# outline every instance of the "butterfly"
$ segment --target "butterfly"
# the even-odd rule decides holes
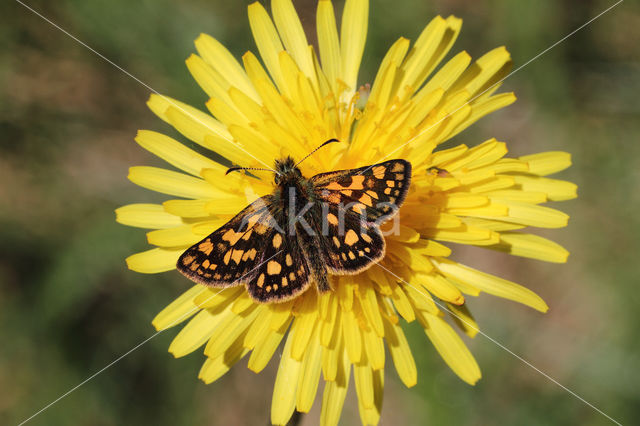
[[[314,280],[319,292],[331,291],[327,274],[342,275],[358,274],[383,258],[385,251],[385,241],[379,226],[396,215],[408,192],[411,178],[411,164],[404,160],[396,159],[360,168],[321,173],[307,179],[303,176],[298,165],[321,147],[339,140],[329,139],[296,164],[290,156],[275,161],[275,170],[233,167],[226,172],[241,170],[270,170],[274,172],[275,190],[250,204],[227,223],[185,251],[177,260],[177,269],[193,281],[209,286],[223,288],[244,284],[250,296],[258,302],[266,303],[290,300],[306,290]]]

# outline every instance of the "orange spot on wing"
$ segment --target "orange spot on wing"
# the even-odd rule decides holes
[[[238,264],[239,264],[241,260],[242,256],[244,252],[243,250],[233,250],[231,257],[237,265]]]
[[[243,233],[241,232],[236,232],[232,229],[228,229],[223,235],[221,240],[229,242],[231,246],[235,245],[238,240],[242,237]]]
[[[386,171],[386,167],[384,166],[376,166],[372,168],[372,171],[375,176],[381,178],[383,177]]]
[[[344,241],[347,245],[351,246],[356,243],[359,239],[359,238],[356,232],[352,229],[351,229],[346,233]]]
[[[268,262],[267,267],[267,274],[272,275],[276,275],[280,273],[281,269],[282,268],[280,263],[276,261],[272,260]]]
[[[360,202],[366,205],[371,207],[372,205],[372,198],[366,193],[359,198],[359,200]]]
[[[282,236],[278,233],[276,233],[273,238],[272,243],[274,248],[278,249],[281,246],[282,242]]]
[[[399,172],[404,171],[404,164],[403,164],[399,162],[395,164],[391,170],[393,172]]]
[[[205,241],[201,242],[198,246],[198,250],[202,252],[206,255],[208,256],[213,250],[213,245],[210,239],[206,239]]]

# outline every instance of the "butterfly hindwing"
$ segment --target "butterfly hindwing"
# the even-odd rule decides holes
[[[243,210],[227,223],[185,251],[178,260],[177,269],[184,275],[198,283],[218,287],[226,287],[236,285],[249,280],[257,273],[257,267],[260,263],[264,254],[261,249],[264,242],[277,232],[271,221],[269,206],[272,201],[270,195],[257,200]]]
[[[269,239],[265,240],[261,248],[264,253],[263,260],[251,280],[246,283],[247,290],[253,298],[261,302],[272,301],[284,301],[292,298],[306,289],[310,283],[310,277],[307,265],[302,252],[295,237],[287,239],[285,234],[275,233]]]
[[[355,274],[365,269],[370,265],[383,258],[385,251],[385,241],[378,227],[374,224],[364,221],[360,215],[352,211],[343,209],[339,206],[331,205],[328,210],[327,219],[327,235],[322,237],[327,243],[320,246],[326,247],[323,254],[329,273],[341,275],[348,274]],[[334,220],[337,216],[338,221]]]
[[[406,197],[409,188],[411,176],[411,164],[404,160],[397,159],[384,162],[370,166],[315,175],[310,180],[314,185],[316,197],[331,204],[340,204],[349,210],[365,217],[366,221],[380,224],[394,216]]]

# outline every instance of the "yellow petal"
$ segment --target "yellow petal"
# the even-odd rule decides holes
[[[395,308],[400,315],[408,322],[412,322],[415,318],[413,307],[410,302],[405,293],[400,286],[394,284],[394,288],[392,296],[393,303]]]
[[[248,15],[252,33],[261,56],[264,63],[275,82],[281,89],[284,82],[281,73],[279,61],[279,53],[284,49],[274,25],[266,10],[257,0],[248,7]],[[247,67],[247,53],[244,58],[246,71],[251,75],[250,71]]]
[[[450,277],[457,281],[463,282],[495,296],[519,302],[542,312],[546,312],[549,308],[546,304],[540,297],[530,290],[513,282],[496,277],[457,263],[443,259],[433,259],[434,263],[445,276]]]
[[[334,381],[330,381],[325,383],[320,419],[320,425],[325,426],[333,426],[338,425],[348,388],[351,371],[351,365],[348,357],[344,350],[343,346],[337,348],[339,355],[336,363],[338,367],[338,373]]]
[[[198,311],[198,307],[194,304],[194,299],[203,292],[207,290],[206,286],[199,285],[195,285],[181,295],[154,317],[152,324],[158,332],[159,331],[167,329],[185,320]]]
[[[337,80],[341,75],[341,55],[338,35],[333,6],[331,1],[327,0],[321,0],[318,2],[317,15],[317,33],[320,58],[322,63],[322,68],[334,92],[337,92]]]
[[[213,187],[206,182],[204,180],[176,172],[159,168],[146,166],[136,166],[130,168],[128,178],[134,183],[150,190],[166,194],[188,198],[208,198],[219,197],[227,194]]]
[[[547,197],[545,193],[541,192],[532,192],[513,189],[504,189],[500,190],[492,190],[484,194],[491,198],[493,200],[497,200],[501,199],[510,201],[514,201],[531,204],[538,204],[543,203],[547,201]]]
[[[136,136],[135,141],[144,148],[178,168],[188,173],[199,176],[202,169],[207,168],[226,169],[221,165],[203,156],[188,148],[181,143],[165,135],[153,131],[143,130],[139,130]]]
[[[327,382],[336,381],[339,367],[343,354],[344,348],[342,331],[337,335],[335,341],[332,346],[327,346],[323,347],[322,356],[322,369],[324,380]]]
[[[384,368],[385,358],[385,352],[383,338],[377,335],[376,333],[369,329],[370,330],[363,330],[363,348],[367,355],[367,358],[372,369],[376,370]]]
[[[322,345],[326,347],[334,347],[339,332],[342,333],[340,311],[338,308],[338,301],[333,296],[330,306],[329,316],[324,319],[320,325],[322,328],[320,337]]]
[[[297,305],[298,313],[293,323],[290,334],[292,334],[291,353],[292,359],[301,360],[312,336],[314,334],[315,326],[318,320],[317,309],[317,300],[313,293],[305,295],[299,305]]]
[[[187,60],[185,61],[188,69],[201,88],[212,98],[218,98],[226,102],[229,102],[229,97],[228,92],[230,85],[226,79],[217,71],[203,60],[199,55],[191,54]]]
[[[444,37],[447,26],[445,20],[441,17],[437,15],[425,28],[419,37],[402,67],[404,72],[403,78],[400,84],[401,90],[406,85],[411,87],[414,91],[419,88],[424,80],[427,76],[427,72],[431,70],[433,55],[436,51],[442,38]]]
[[[451,138],[459,133],[483,117],[499,109],[506,107],[516,101],[516,96],[512,93],[503,93],[498,95],[490,97],[486,99],[479,99],[471,105],[472,109],[470,114],[456,126],[454,130],[449,134],[449,138]]]
[[[546,194],[549,201],[561,201],[573,199],[577,197],[577,186],[570,182],[534,176],[530,176],[514,175],[513,178],[520,188],[525,191],[542,192]]]
[[[362,338],[359,324],[352,309],[347,311],[343,311],[343,319],[342,321],[345,344],[349,358],[352,363],[356,363],[361,360],[362,352]]]
[[[344,7],[341,26],[341,47],[342,79],[351,93],[356,89],[358,73],[363,52],[367,33],[368,17],[368,0],[347,0]]]
[[[206,209],[208,200],[195,199],[196,200],[169,200],[164,202],[162,206],[167,213],[177,217],[192,218],[203,218],[210,215],[212,212]]]
[[[271,318],[272,312],[270,309],[261,309],[255,321],[251,325],[246,334],[243,342],[244,346],[249,349],[253,349],[257,344],[264,336],[269,330],[269,323]]]
[[[296,409],[300,412],[309,412],[314,402],[317,391],[321,371],[322,351],[322,347],[319,340],[319,327],[316,327],[310,342],[304,356],[301,374],[300,374],[297,388],[296,401]]]
[[[189,354],[204,344],[210,337],[213,333],[215,329],[223,320],[223,319],[231,314],[229,309],[221,313],[213,313],[206,309],[199,312],[196,316],[187,323],[173,340],[169,347],[169,352],[173,354],[176,358]]]
[[[526,162],[529,166],[529,172],[536,175],[543,176],[559,172],[571,166],[571,154],[565,152],[555,151],[548,151],[550,152],[545,152],[519,157],[519,160]]]
[[[283,42],[288,51],[295,60],[302,72],[311,80],[314,85],[317,85],[316,77],[313,62],[303,28],[291,0],[273,0],[271,4],[274,21]]]
[[[200,371],[198,376],[204,383],[209,384],[216,380],[226,373],[232,366],[246,355],[250,351],[242,347],[241,341],[239,338],[224,354],[214,359],[207,358]]]
[[[235,106],[231,100],[227,101],[217,98],[211,98],[206,102],[206,106],[214,117],[228,127],[233,124],[246,127],[249,125],[249,121]],[[234,137],[233,133],[231,132]]]
[[[272,330],[277,330],[281,328],[284,324],[288,322],[292,315],[292,310],[293,302],[292,301],[288,302],[280,303],[273,305],[269,306],[272,311],[272,317],[271,321],[270,326]]]
[[[161,248],[155,248],[146,251],[134,254],[126,258],[126,262],[129,269],[142,273],[157,273],[172,270],[176,268],[176,263],[180,255],[184,252],[184,248],[177,249]]]
[[[382,406],[384,379],[384,374],[382,370],[372,371],[373,380],[372,385],[373,385],[374,403],[373,407],[364,407],[359,398],[359,410],[361,421],[363,425],[376,425],[379,423]]]
[[[465,90],[469,93],[471,97],[478,95],[507,75],[511,68],[512,63],[510,55],[504,47],[499,47],[490,51],[477,60],[460,78],[452,88],[452,91],[459,90]]]
[[[204,60],[212,67],[232,86],[237,88],[253,98],[255,101],[260,101],[243,68],[228,50],[217,40],[205,34],[201,34],[195,41],[196,48]]]
[[[361,404],[366,408],[373,408],[374,406],[373,372],[367,363],[362,363],[354,366],[354,381],[356,386],[356,390],[359,402]]]
[[[435,239],[457,243],[479,245],[491,245],[499,242],[499,234],[490,230],[480,228],[468,225],[463,225],[457,228],[443,229],[437,229],[432,231],[431,237]]]
[[[164,229],[179,226],[183,223],[180,217],[166,212],[162,205],[154,204],[141,204],[132,204],[121,207],[115,210],[117,222],[125,225],[151,229]]]
[[[425,327],[425,332],[443,359],[449,366],[461,379],[470,384],[475,384],[481,377],[481,373],[479,367],[472,354],[458,335],[446,322],[437,316],[426,314],[425,316],[428,322],[428,327]]]
[[[338,277],[338,284],[336,287],[337,294],[337,298],[340,303],[341,308],[346,311],[350,311],[353,307],[354,293],[354,286],[352,282],[349,278],[342,277]]]
[[[569,217],[567,214],[551,208],[542,206],[529,204],[511,200],[500,200],[496,198],[496,201],[500,202],[508,206],[508,217],[501,217],[500,220],[511,223],[515,223],[530,226],[546,228],[559,228],[567,226]],[[485,215],[481,213],[477,217],[484,217]]]
[[[230,309],[230,315],[222,320],[211,336],[209,342],[205,348],[205,354],[210,358],[216,358],[226,351],[235,340],[246,331],[255,319],[261,309],[265,309],[264,305],[260,305],[260,310],[255,302],[250,308],[239,314],[234,314],[232,309]],[[245,293],[244,297],[249,298]]]
[[[195,235],[192,231],[192,225],[184,225],[172,228],[152,231],[147,233],[147,239],[150,244],[162,247],[173,247],[182,246],[187,247],[194,244],[203,238],[201,235]]]
[[[223,310],[227,306],[231,304],[239,297],[243,294],[244,290],[243,286],[237,286],[235,287],[229,287],[221,289],[209,287],[204,287],[207,289],[201,293],[201,294],[194,298],[194,302],[199,308],[208,309],[213,312],[218,312]]]
[[[204,134],[210,134],[216,136],[227,143],[233,143],[224,125],[209,115],[187,104],[163,95],[152,94],[147,103],[148,107],[159,117],[173,126],[184,135],[195,142],[207,148],[212,148],[204,141]]]
[[[231,88],[229,91],[229,96],[234,106],[252,123],[256,125],[263,125],[264,121],[267,117],[262,108],[261,104],[257,103],[243,92],[235,88]]]
[[[249,360],[247,367],[251,370],[257,373],[264,369],[280,344],[281,341],[289,325],[291,317],[289,317],[285,323],[277,330],[270,329],[265,332],[262,339],[256,346],[253,351]]]
[[[557,263],[565,263],[569,255],[568,251],[558,244],[552,241],[537,235],[513,232],[503,232],[500,236],[500,242],[497,246],[491,247],[501,251],[509,252],[509,254],[537,259]]]
[[[385,338],[395,366],[398,375],[407,388],[414,386],[417,382],[417,370],[414,359],[404,334],[400,326],[389,321],[385,321]]]
[[[384,328],[374,288],[370,283],[359,285],[359,289],[358,293],[360,305],[364,314],[369,324],[379,337],[384,337]]]
[[[290,334],[285,344],[279,365],[274,387],[271,409],[271,422],[275,425],[285,425],[292,415],[295,408],[297,387],[299,375],[301,370],[302,362],[291,357],[292,337]]]
[[[462,330],[471,338],[475,337],[479,330],[479,326],[473,317],[468,309],[466,304],[459,306],[447,303],[447,307],[450,315],[453,320],[458,326]]]
[[[415,97],[420,98],[433,92],[438,89],[445,90],[449,89],[465,70],[471,62],[471,58],[467,52],[464,51],[457,54],[444,65],[442,67],[425,85]]]
[[[422,288],[417,287],[408,281],[406,281],[401,285],[404,291],[413,306],[413,310],[415,314],[420,314],[421,311],[437,314],[439,311],[429,292]],[[415,279],[419,279],[419,274]]]
[[[460,305],[464,303],[464,297],[458,289],[445,278],[441,275],[437,273],[433,273],[429,274],[416,274],[414,281],[417,284],[421,284],[428,289],[428,291],[438,298],[457,305]]]

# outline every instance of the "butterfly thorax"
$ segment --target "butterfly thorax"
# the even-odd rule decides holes
[[[275,166],[276,173],[274,179],[276,186],[274,193],[274,200],[283,210],[288,211],[291,204],[294,203],[294,207],[300,207],[310,201],[314,201],[312,192],[313,186],[311,182],[304,177],[292,158],[289,156],[277,161],[276,159]]]

